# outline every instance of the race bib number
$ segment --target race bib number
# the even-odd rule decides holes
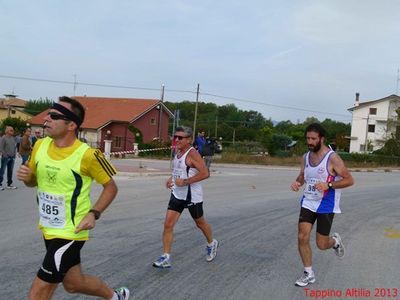
[[[320,200],[322,198],[323,194],[322,192],[316,189],[315,184],[321,181],[316,178],[309,178],[307,182],[305,188],[304,193],[308,199],[316,200]]]
[[[181,178],[182,174],[183,173],[181,169],[173,169],[172,173],[172,177],[173,179],[180,178]]]
[[[44,192],[38,191],[39,206],[40,222],[42,226],[50,228],[64,228],[66,220],[65,207],[65,195],[59,195],[51,194]]]

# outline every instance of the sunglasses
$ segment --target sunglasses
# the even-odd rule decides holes
[[[61,120],[70,121],[70,119],[66,116],[62,114],[54,113],[56,112],[48,112],[48,116],[53,120]]]
[[[174,139],[181,140],[185,138],[188,138],[188,136],[182,136],[174,135]]]

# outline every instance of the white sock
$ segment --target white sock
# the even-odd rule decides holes
[[[110,300],[120,300],[119,297],[115,292],[115,290],[113,296]]]
[[[170,254],[168,253],[164,253],[163,256],[167,257],[169,259],[170,258]]]
[[[312,269],[312,266],[308,266],[310,267],[304,267],[304,271],[308,273],[309,275],[313,275],[314,273]]]
[[[335,243],[333,247],[333,248],[337,249],[339,246],[338,240],[334,237],[331,237],[334,239]]]
[[[208,245],[209,247],[213,246],[213,241],[214,241],[213,239],[211,243],[208,243]]]

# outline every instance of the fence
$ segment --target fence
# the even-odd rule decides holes
[[[114,152],[109,153],[110,156],[118,156],[128,154],[133,154],[136,156],[137,156],[142,152],[149,152],[156,151],[169,150],[172,148],[170,147],[163,147],[161,148],[145,149],[139,150],[141,149],[136,149],[128,151],[124,151]],[[106,153],[105,154],[106,156]]]

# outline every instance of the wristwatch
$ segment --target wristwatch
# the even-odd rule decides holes
[[[332,182],[329,182],[328,185],[329,190],[333,190],[334,189],[333,186]]]
[[[183,182],[184,185],[189,185],[188,180],[189,179],[184,179]]]
[[[101,214],[101,212],[97,210],[93,209],[91,209],[90,208],[89,213],[93,213],[95,217],[95,220],[98,220],[100,218]]]

